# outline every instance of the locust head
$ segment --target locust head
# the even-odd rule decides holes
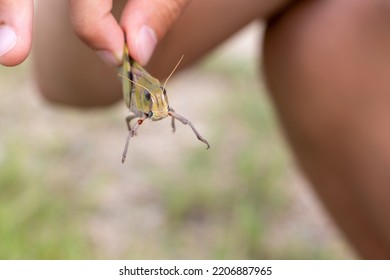
[[[147,113],[148,117],[149,118],[153,121],[157,121],[162,119],[168,116],[169,108],[168,99],[166,91],[164,87],[160,86],[159,88],[153,91],[145,90],[144,93],[144,97],[145,101],[149,103],[149,112]]]

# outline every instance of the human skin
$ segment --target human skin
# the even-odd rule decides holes
[[[386,75],[390,72],[389,1],[383,0],[369,1],[359,0],[276,1],[244,0],[197,0],[190,2],[166,34],[159,37],[160,41],[147,67],[150,72],[160,78],[166,76],[176,63],[181,54],[185,53],[185,60],[181,67],[186,67],[197,60],[231,35],[255,19],[269,21],[265,36],[262,66],[268,87],[286,136],[298,161],[323,203],[351,244],[363,259],[390,259],[390,220],[387,216],[390,211],[390,172],[390,131],[388,127],[390,112],[388,108],[390,81]],[[77,38],[68,19],[66,1],[40,0],[36,19],[34,61],[36,76],[43,96],[53,102],[82,107],[105,106],[121,100],[121,89],[114,71],[97,58],[96,54]],[[118,0],[113,8],[118,19],[121,8]],[[91,39],[82,38],[91,45]],[[86,35],[76,28],[80,36]]]
[[[388,76],[390,72],[390,16],[390,1],[339,0],[327,1],[303,1],[295,5],[271,24],[266,32],[264,54],[264,68],[268,85],[286,134],[305,173],[311,180],[317,193],[339,226],[363,258],[378,259],[390,259],[390,253],[390,154],[390,91],[390,80]]]
[[[30,52],[32,40],[33,7],[33,0],[0,0],[0,64],[8,66],[13,66],[23,62]],[[11,30],[17,33],[7,37],[9,38],[5,38],[5,30]],[[4,42],[8,42],[10,46],[4,46]],[[5,26],[10,27],[4,29]],[[13,49],[10,51],[10,47]]]

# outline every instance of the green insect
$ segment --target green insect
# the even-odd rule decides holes
[[[122,164],[125,161],[130,139],[135,136],[138,129],[145,119],[150,119],[153,121],[157,121],[169,116],[173,118],[171,124],[174,133],[175,130],[175,119],[191,127],[198,139],[206,144],[208,150],[210,147],[208,141],[202,137],[190,121],[184,117],[176,113],[169,105],[165,85],[178,66],[182,58],[180,60],[165,82],[163,86],[161,86],[160,81],[152,76],[140,65],[131,58],[128,52],[127,46],[125,43],[123,62],[119,76],[122,76],[123,97],[126,105],[133,114],[126,117],[126,122],[129,132],[122,156]],[[131,126],[131,121],[136,118],[139,119]]]

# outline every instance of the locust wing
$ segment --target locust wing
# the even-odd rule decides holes
[[[132,82],[130,81],[133,81],[133,76],[131,66],[131,62],[132,60],[129,55],[127,45],[125,44],[123,59],[123,64],[121,68],[122,84],[123,97],[126,105],[129,109],[131,102],[132,90],[134,90],[134,87]]]
[[[152,76],[140,65],[131,58],[128,51],[127,45],[125,44],[123,59],[123,64],[120,71],[122,78],[122,86],[123,96],[126,106],[130,108],[132,100],[134,93],[137,89],[137,84],[140,84],[147,88],[153,88],[157,84],[159,88],[160,84],[159,81]]]

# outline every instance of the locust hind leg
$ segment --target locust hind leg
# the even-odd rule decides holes
[[[170,109],[168,114],[172,117],[172,127],[175,131],[174,120],[175,118],[185,125],[189,125],[199,140],[206,144],[208,150],[210,147],[210,146],[207,140],[203,138],[190,121],[184,117],[178,114],[171,108]]]
[[[148,116],[146,115],[144,115],[138,119],[138,120],[134,125],[132,128],[130,123],[133,119],[139,117],[136,115],[130,115],[126,117],[126,123],[128,127],[129,132],[127,137],[125,145],[122,156],[122,163],[124,163],[126,159],[129,142],[132,137],[135,136],[138,129],[138,128]]]

